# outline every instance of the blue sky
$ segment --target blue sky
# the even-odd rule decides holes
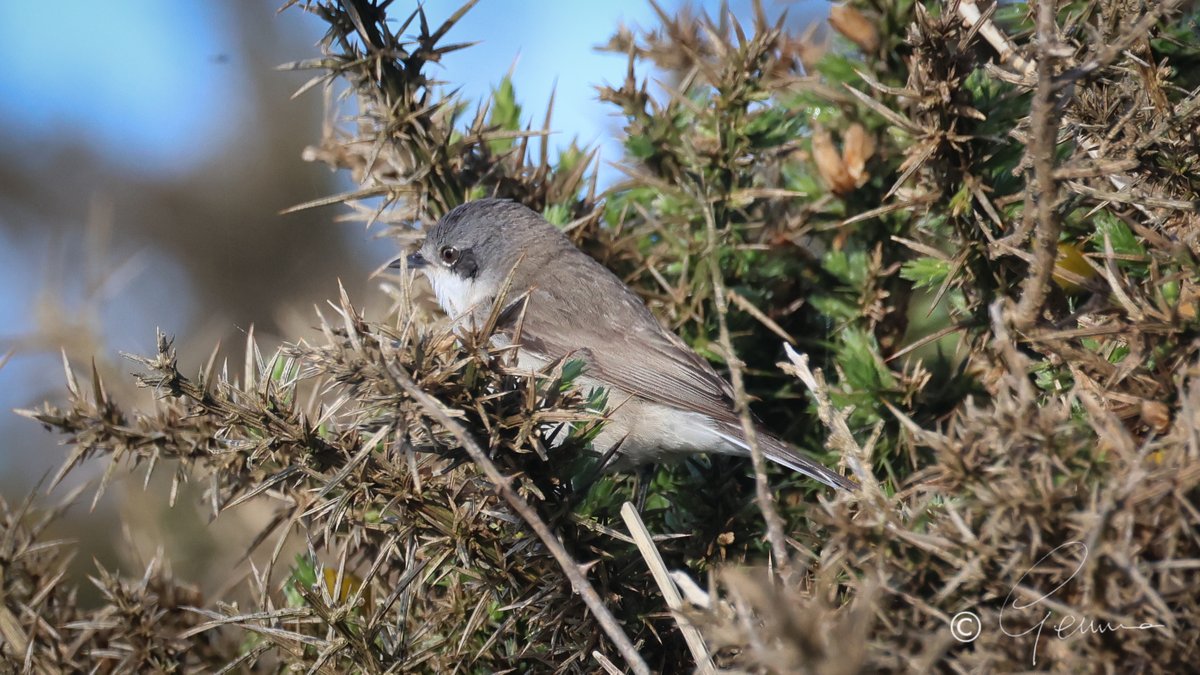
[[[221,4],[198,1],[118,0],[110,2],[67,0],[60,2],[0,2],[0,60],[7,65],[0,72],[0,124],[24,138],[80,137],[127,170],[152,174],[186,172],[210,158],[228,137],[240,114],[241,73],[237,68],[220,67],[218,56],[236,49],[221,25],[226,18]]]
[[[0,58],[7,66],[0,70],[0,124],[23,137],[79,137],[123,168],[148,175],[184,174],[219,154],[224,143],[232,141],[248,97],[239,95],[248,84],[238,63],[238,47],[224,24],[237,18],[234,3],[197,0],[66,0],[62,2],[0,2]],[[480,101],[510,68],[527,117],[540,120],[553,88],[557,87],[555,126],[561,132],[555,144],[565,145],[574,134],[587,144],[613,136],[618,124],[596,99],[595,85],[624,78],[624,56],[598,53],[592,47],[606,41],[620,21],[652,26],[654,14],[646,0],[619,2],[516,2],[508,0],[485,0],[465,16],[446,38],[451,41],[480,40],[477,46],[448,55],[439,77],[462,87],[462,94],[468,101]],[[315,44],[321,29],[320,21],[294,8],[276,18],[291,30],[306,32]],[[431,22],[436,24],[458,7],[458,2],[435,1],[425,4]],[[619,146],[608,144],[605,158],[616,161]],[[297,59],[316,55],[315,49],[292,56]],[[254,0],[275,7],[278,1]]]
[[[0,125],[25,137],[78,136],[128,170],[153,175],[183,173],[219,154],[223,144],[233,140],[248,97],[239,95],[249,83],[238,63],[238,47],[227,24],[237,20],[242,0],[64,0],[49,2],[0,1],[0,121]],[[611,141],[620,124],[597,99],[595,85],[624,79],[625,56],[595,52],[621,23],[655,26],[655,15],[647,0],[620,0],[604,2],[519,2],[515,0],[482,0],[446,37],[451,41],[480,41],[476,46],[447,56],[441,77],[461,88],[467,101],[480,101],[510,68],[527,118],[540,120],[553,88],[557,87],[555,123],[561,146],[577,135],[584,144],[605,141],[604,156],[609,162],[619,159],[619,146]],[[285,30],[308,35],[315,44],[322,31],[321,21],[294,8],[276,17]],[[424,4],[431,23],[438,23],[460,6],[460,0],[433,0]],[[275,9],[280,0],[243,0]],[[315,48],[288,58],[300,59],[316,55]],[[705,0],[700,4],[715,12],[719,3]],[[661,0],[668,12],[681,1]]]

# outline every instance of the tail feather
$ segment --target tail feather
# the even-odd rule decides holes
[[[766,458],[776,463],[801,473],[832,488],[851,491],[859,487],[856,483],[804,455],[798,450],[770,434],[760,430],[757,436],[760,448]],[[740,437],[740,433],[736,436],[730,433],[717,432],[723,437],[749,455],[749,445]]]

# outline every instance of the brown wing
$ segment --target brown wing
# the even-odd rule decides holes
[[[570,250],[552,265],[544,265],[529,283],[531,289],[521,325],[521,347],[545,359],[554,360],[572,354],[584,359],[589,367],[587,374],[625,392],[685,410],[703,413],[719,420],[734,420],[731,389],[712,367],[675,335],[662,327],[641,301],[623,282],[601,265],[578,250]],[[516,322],[516,311],[509,311],[501,327],[511,330]]]

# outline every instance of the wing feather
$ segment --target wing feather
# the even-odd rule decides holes
[[[636,295],[606,268],[576,249],[568,264],[545,265],[530,285],[529,300],[519,321],[522,303],[515,303],[500,321],[500,328],[511,330],[519,322],[521,347],[548,361],[574,355],[586,361],[589,375],[627,393],[689,411],[702,413],[723,421],[733,420],[731,388],[710,364],[659,323]],[[566,272],[573,278],[560,278]],[[603,304],[596,299],[608,298]]]

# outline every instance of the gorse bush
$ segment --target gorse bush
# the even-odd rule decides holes
[[[181,373],[166,336],[138,379],[159,396],[153,410],[130,410],[67,368],[69,403],[25,413],[69,439],[65,471],[91,455],[111,457],[101,490],[122,460],[151,472],[165,458],[206,483],[213,514],[253,500],[272,504],[276,514],[250,548],[275,546],[268,569],[255,568],[243,596],[204,598],[156,563],[136,582],[101,571],[102,608],[82,611],[63,577],[64,551],[38,542],[48,520],[29,504],[4,508],[0,536],[0,652],[16,669],[125,671],[233,668],[451,672],[729,669],[748,672],[1003,671],[1022,669],[1183,672],[1200,658],[1200,542],[1196,499],[1200,492],[1200,273],[1200,16],[1194,3],[1121,1],[1002,3],[855,0],[835,9],[826,45],[792,31],[756,4],[746,20],[682,10],[646,32],[620,28],[604,48],[629,56],[629,77],[599,94],[625,117],[623,180],[599,194],[593,152],[574,144],[551,152],[552,109],[534,129],[507,79],[476,109],[445,91],[429,70],[453,45],[445,37],[470,2],[439,27],[391,2],[289,2],[327,24],[321,57],[292,65],[356,105],[355,117],[306,150],[304,157],[349,171],[359,189],[306,206],[339,202],[404,243],[456,205],[485,195],[514,199],[538,211],[630,284],[664,323],[730,375],[736,391],[776,433],[849,471],[863,489],[833,496],[802,477],[728,458],[702,458],[636,475],[596,475],[586,443],[601,423],[602,394],[572,388],[581,364],[561,361],[532,376],[514,369],[510,351],[446,326],[410,278],[388,279],[393,311],[367,318],[343,294],[313,334],[266,356],[249,339],[242,372]],[[657,580],[618,513],[648,485],[642,517],[673,580]],[[544,429],[567,424],[571,442],[550,448]],[[309,553],[284,556],[285,537],[300,533]],[[635,77],[635,65],[651,65],[660,86]]]

